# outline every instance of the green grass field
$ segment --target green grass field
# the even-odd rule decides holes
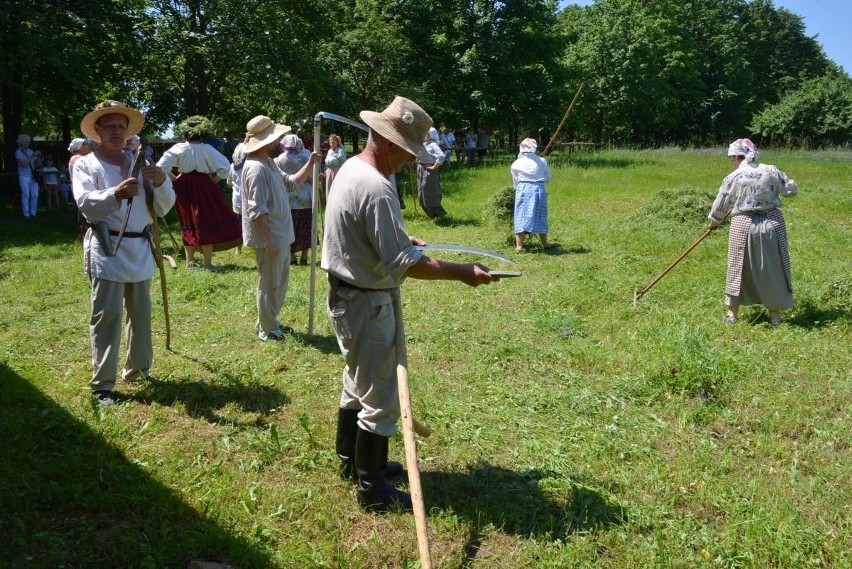
[[[554,158],[554,181],[549,185],[551,238],[560,248],[546,254],[532,238],[527,253],[515,254],[509,225],[488,214],[492,197],[511,182],[507,165],[448,172],[442,180],[449,220],[429,222],[407,194],[406,224],[409,232],[436,243],[464,244],[495,250],[516,259],[524,276],[475,289],[451,282],[410,280],[402,287],[415,415],[434,432],[418,446],[435,568],[852,567],[852,334],[852,153],[766,152],[763,157],[797,180],[801,194],[785,203],[797,304],[775,328],[760,307],[744,307],[735,326],[722,324],[727,228],[712,234],[633,307],[633,290],[647,284],[703,232],[712,197],[730,167],[721,150],[599,151]],[[217,254],[227,272],[171,271],[169,277],[173,351],[165,351],[162,305],[154,282],[155,374],[170,381],[165,387],[117,384],[122,403],[102,410],[90,402],[89,292],[72,212],[45,212],[28,224],[9,206],[0,211],[0,566],[12,568],[186,568],[193,559],[226,561],[239,569],[309,567],[366,568],[419,566],[413,516],[364,514],[356,505],[353,485],[338,480],[333,442],[342,360],[324,310],[324,276],[319,270],[314,335],[308,335],[309,268],[294,267],[282,319],[298,331],[285,343],[261,343],[253,332],[255,272],[250,251]],[[391,441],[391,458],[403,459],[402,438]],[[516,268],[488,258],[491,268]],[[474,260],[445,252],[442,259]]]

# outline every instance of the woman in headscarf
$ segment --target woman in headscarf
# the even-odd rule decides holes
[[[186,141],[174,145],[163,154],[157,164],[166,172],[176,169],[178,173],[174,178],[174,187],[177,198],[176,209],[181,226],[181,234],[185,248],[187,268],[201,268],[213,272],[219,272],[223,269],[212,264],[213,252],[238,247],[242,241],[241,220],[227,204],[218,185],[219,180],[226,178],[230,169],[230,163],[224,155],[209,144],[204,144],[203,140],[210,137],[214,129],[210,120],[200,116],[192,116],[175,126],[175,133]],[[203,267],[196,264],[194,257],[200,247],[203,257]]]
[[[551,181],[551,172],[545,159],[536,154],[537,142],[531,138],[526,138],[520,144],[518,157],[510,167],[515,194],[514,215],[514,230],[516,238],[516,251],[523,251],[526,236],[531,233],[537,233],[540,237],[542,246],[545,250],[553,247],[548,241],[548,204],[545,183]]]
[[[91,148],[88,139],[84,138],[74,138],[71,142],[68,148],[69,153],[71,153],[68,164],[69,176],[73,183],[74,164],[79,158],[88,154],[91,152]]]
[[[445,159],[445,155],[438,142],[439,138],[437,130],[432,126],[424,137],[424,146],[426,151],[433,159],[432,163],[417,162],[417,177],[419,201],[429,219],[442,218],[448,214],[442,206],[442,195],[439,170]]]
[[[723,321],[730,324],[736,322],[739,305],[763,304],[769,311],[770,322],[774,325],[782,323],[780,311],[794,305],[792,282],[785,221],[780,209],[781,203],[779,196],[794,196],[797,192],[797,184],[775,166],[758,162],[759,152],[750,139],[738,139],[729,146],[727,154],[735,170],[724,179],[709,214],[710,229],[716,230],[727,216],[731,215],[726,285],[725,291],[727,311]]]
[[[295,191],[288,191],[289,202],[295,236],[295,240],[291,245],[291,265],[301,264],[308,265],[308,256],[311,246],[312,206],[312,179],[309,175],[302,184],[294,188]],[[296,175],[310,160],[311,152],[305,149],[303,141],[296,134],[286,134],[282,141],[283,153],[275,159],[275,163],[285,174]],[[296,260],[299,253],[301,258]]]

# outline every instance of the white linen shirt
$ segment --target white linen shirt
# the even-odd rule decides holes
[[[548,164],[544,158],[534,153],[529,152],[519,153],[518,158],[514,161],[510,168],[514,187],[522,182],[537,183],[551,182],[551,174]]]
[[[230,167],[230,163],[224,155],[209,144],[201,143],[180,142],[174,145],[163,154],[157,164],[167,173],[176,167],[179,173],[196,172],[210,174],[214,174],[221,179],[227,178]]]
[[[283,173],[288,175],[295,176],[310,159],[311,153],[304,149],[301,151],[286,151],[277,157],[274,162]],[[312,209],[312,177],[310,174],[303,184],[297,188],[288,188],[289,205],[291,210],[308,209]]]
[[[439,144],[432,140],[424,143],[424,146],[427,152],[435,159],[434,162],[442,165],[446,158],[444,151],[440,148]]]
[[[295,190],[294,177],[283,173],[272,159],[262,161],[247,155],[243,165],[241,182],[242,196],[242,224],[244,245],[262,250],[265,246],[262,236],[252,222],[265,214],[267,215],[267,226],[272,238],[279,247],[288,247],[295,241],[295,237],[287,190]]]
[[[131,207],[125,232],[140,233],[153,222],[146,205],[144,192],[141,188],[144,181],[139,173],[140,193],[134,198],[132,208],[127,200],[115,200],[115,189],[123,180],[121,168],[101,161],[93,153],[79,158],[74,164],[73,192],[76,203],[81,212],[90,223],[106,221],[111,231],[121,231],[126,209]],[[153,278],[155,264],[148,240],[143,238],[132,238],[124,237],[116,254],[110,257],[105,255],[101,246],[90,227],[84,238],[83,250],[84,271],[94,278],[118,282],[139,282]],[[174,204],[175,196],[170,179],[166,176],[163,184],[154,189],[154,209],[158,216],[164,216]],[[117,242],[118,236],[111,236],[112,246]]]

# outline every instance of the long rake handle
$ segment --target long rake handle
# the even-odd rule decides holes
[[[635,299],[637,300],[649,290],[672,269],[699,244],[704,239],[714,230],[709,228],[702,234],[702,235],[668,266],[652,281],[645,287],[638,292]]]
[[[568,107],[559,125],[541,155],[546,157],[552,145],[555,141],[564,124],[567,119],[584,88],[585,84],[582,82],[574,97]]]

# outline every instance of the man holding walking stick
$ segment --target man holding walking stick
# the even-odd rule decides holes
[[[330,194],[326,212],[322,267],[329,275],[328,312],[344,359],[343,388],[339,403],[336,448],[341,461],[341,474],[346,478],[357,478],[358,503],[369,512],[384,512],[397,507],[408,510],[412,508],[411,497],[385,481],[389,471],[401,472],[398,464],[388,464],[388,438],[396,432],[400,409],[396,370],[398,361],[397,339],[400,287],[405,278],[457,280],[473,287],[499,280],[479,263],[459,264],[432,259],[416,248],[423,240],[408,235],[403,226],[399,200],[389,177],[414,159],[428,163],[434,161],[423,146],[423,140],[432,124],[430,116],[414,102],[397,96],[383,112],[361,111],[360,118],[371,130],[364,151],[344,164],[335,178],[335,191]]]
[[[84,135],[100,144],[94,152],[80,158],[75,164],[73,192],[76,203],[86,220],[87,229],[83,243],[84,269],[91,279],[92,313],[90,323],[93,371],[91,386],[97,402],[103,406],[112,405],[122,328],[122,310],[127,311],[127,354],[124,365],[123,378],[129,380],[140,378],[152,384],[161,383],[148,374],[153,358],[151,330],[152,308],[150,294],[150,283],[155,271],[155,261],[150,244],[152,225],[156,222],[146,205],[142,184],[146,181],[154,183],[152,206],[157,215],[164,216],[175,203],[171,181],[157,165],[140,166],[138,172],[134,167],[134,160],[123,152],[125,141],[140,132],[145,120],[141,113],[116,101],[104,101],[82,119],[81,130]]]

